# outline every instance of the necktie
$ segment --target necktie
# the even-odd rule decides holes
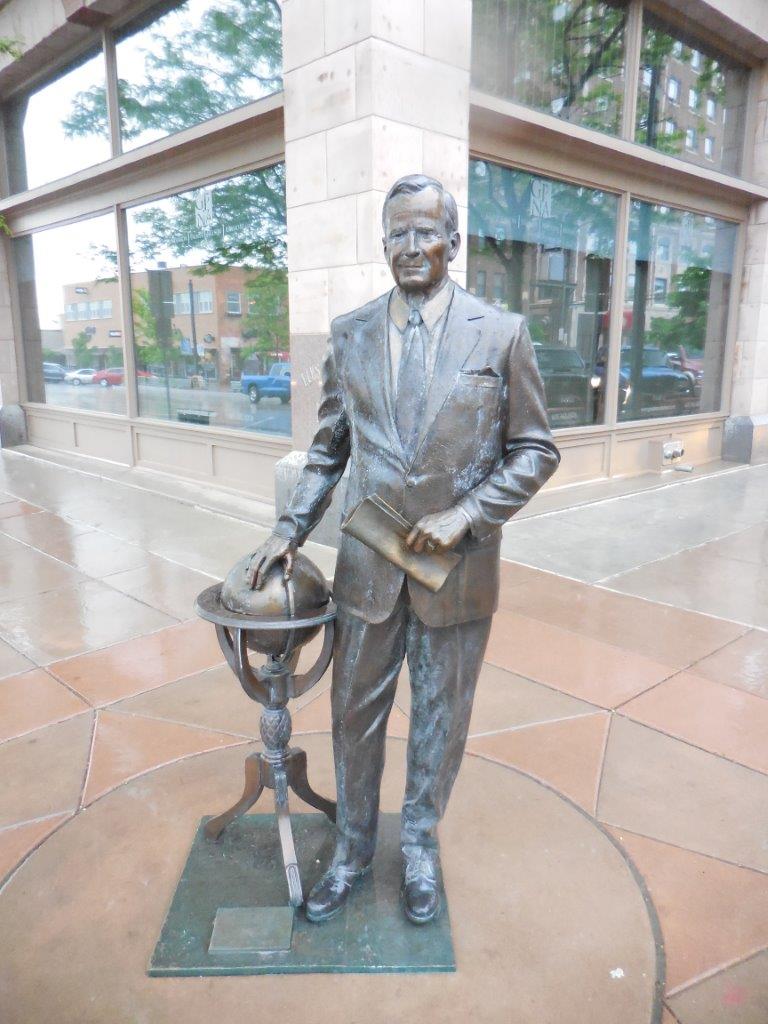
[[[411,309],[404,338],[398,373],[396,405],[395,410],[397,427],[400,438],[407,453],[412,456],[424,412],[427,391],[426,352],[428,341],[427,331],[419,309]]]

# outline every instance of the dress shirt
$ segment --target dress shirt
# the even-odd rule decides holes
[[[429,338],[426,353],[428,383],[432,377],[442,334],[453,294],[453,282],[447,278],[441,289],[426,302],[417,307],[422,317]],[[399,289],[395,288],[391,294],[389,304],[389,361],[392,396],[396,396],[399,366],[405,334],[408,327],[408,319],[411,307]]]

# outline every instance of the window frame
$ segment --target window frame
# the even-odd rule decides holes
[[[76,50],[70,50],[52,71],[50,65],[9,92],[4,102],[56,78],[82,54],[94,49],[94,37],[98,37],[105,57],[107,74],[107,99],[112,155],[109,159],[26,191],[9,194],[7,179],[1,183],[0,211],[14,237],[26,237],[47,229],[85,221],[96,216],[111,214],[115,224],[119,301],[111,316],[120,321],[126,388],[126,408],[124,413],[97,412],[30,400],[15,268],[10,260],[12,292],[11,313],[22,406],[83,421],[104,419],[126,423],[131,433],[130,465],[138,461],[137,433],[150,426],[179,436],[205,429],[210,436],[255,444],[265,451],[290,450],[291,437],[229,427],[211,428],[140,416],[135,362],[126,209],[286,161],[283,119],[284,93],[280,91],[124,153],[119,139],[114,31],[157,3],[153,0],[123,10],[107,27],[87,37]],[[7,167],[8,143],[4,130],[0,142]]]
[[[748,212],[746,207],[727,206],[691,192],[689,202],[682,196],[669,197],[663,184],[650,185],[641,173],[626,182],[623,187],[611,178],[606,164],[580,171],[572,166],[565,170],[554,162],[561,154],[553,153],[547,167],[540,154],[535,161],[520,158],[518,142],[500,146],[499,124],[493,136],[493,143],[482,145],[477,133],[470,141],[470,160],[487,160],[512,169],[554,178],[573,185],[600,189],[618,196],[614,267],[611,286],[604,419],[602,423],[573,427],[554,428],[555,437],[574,439],[591,435],[615,435],[634,431],[726,419],[729,415],[733,368],[732,364],[739,307],[739,288],[743,267]],[[718,409],[714,411],[632,420],[618,420],[618,381],[626,287],[629,271],[627,258],[631,202],[636,199],[692,213],[720,218],[737,226],[723,357],[723,368]]]

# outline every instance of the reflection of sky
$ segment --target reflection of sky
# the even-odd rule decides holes
[[[135,272],[157,267],[163,261],[170,268],[181,265],[198,266],[210,255],[210,251],[192,246],[181,258],[168,250],[158,249],[151,259],[144,258],[138,243],[140,238],[151,234],[151,226],[138,220],[136,215],[151,210],[157,210],[173,220],[175,213],[174,201],[179,197],[171,197],[128,210],[127,218],[131,271]],[[192,197],[196,192],[186,192],[184,197]]]
[[[114,275],[114,271],[100,255],[91,251],[90,246],[105,247],[113,251],[116,247],[114,221],[110,214],[90,220],[37,233],[33,237],[35,280],[41,329],[60,329],[64,308],[63,285],[83,281],[87,282]]]
[[[111,156],[109,139],[94,136],[67,138],[62,127],[62,121],[70,115],[74,98],[79,93],[95,86],[104,87],[104,56],[100,53],[83,64],[34,94],[29,99],[23,131],[27,170],[28,187],[32,188],[107,159]]]
[[[157,55],[161,53],[163,39],[177,39],[182,31],[199,26],[204,15],[212,10],[237,12],[248,5],[242,2],[234,4],[225,0],[219,0],[215,4],[208,0],[187,0],[183,7],[169,13],[143,30],[118,42],[116,46],[116,55],[118,76],[133,85],[144,83],[148,77],[144,69],[145,58],[147,54]],[[232,70],[229,63],[209,52],[205,65],[198,64],[197,71],[199,78],[213,90],[220,90],[222,84],[218,73]],[[156,128],[151,128],[132,139],[123,141],[124,151],[134,149],[164,136],[168,133]],[[256,80],[248,78],[238,83],[241,89],[247,93],[247,100],[257,99],[269,92]],[[252,69],[263,74],[270,74],[270,69],[266,67]],[[233,97],[233,107],[242,101]]]

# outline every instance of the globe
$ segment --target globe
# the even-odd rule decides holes
[[[312,617],[321,613],[327,608],[331,595],[321,570],[306,556],[297,552],[294,560],[292,576],[288,581],[284,579],[282,562],[278,562],[271,569],[262,588],[258,590],[249,588],[245,573],[251,556],[246,556],[237,562],[227,575],[221,590],[221,604],[230,611],[245,615],[252,619],[268,621],[285,620],[285,628],[266,630],[259,629],[257,624],[247,630],[247,647],[263,654],[285,658],[312,639],[321,628],[321,624],[295,629],[291,628],[290,620]]]

